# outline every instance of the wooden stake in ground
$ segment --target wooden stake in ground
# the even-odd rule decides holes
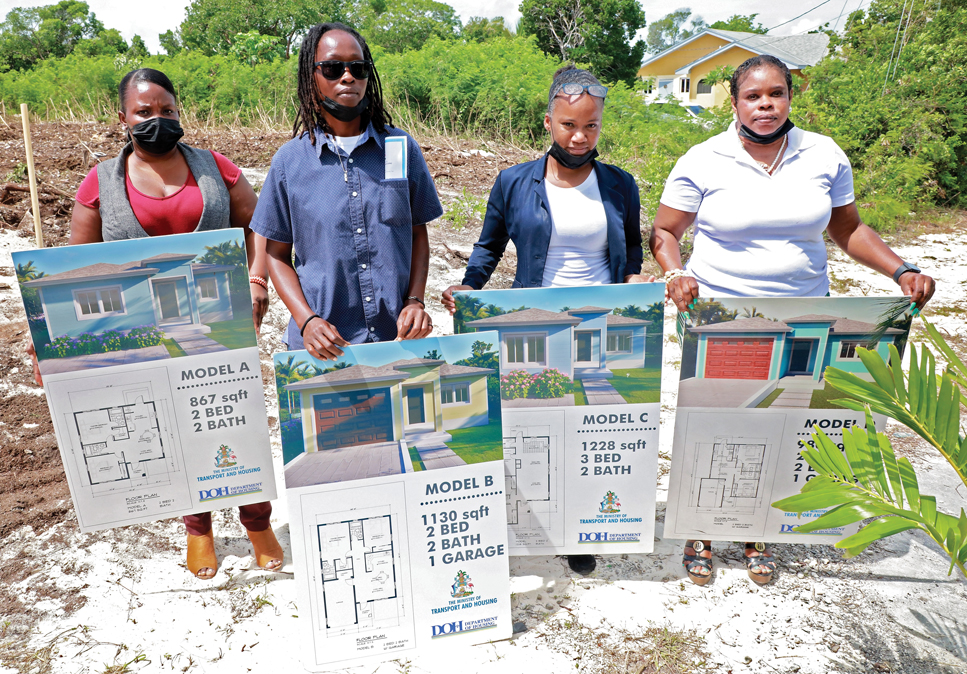
[[[39,206],[39,202],[31,140],[28,105],[25,103],[21,103],[21,114],[25,147],[25,151],[27,159],[28,176],[31,199],[31,209],[34,221],[36,238],[36,244],[38,248],[43,248],[43,238]]]

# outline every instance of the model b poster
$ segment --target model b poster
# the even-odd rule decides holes
[[[506,503],[512,554],[583,554],[652,551],[653,543],[659,420],[664,284],[629,284],[605,286],[479,291],[455,294],[457,309],[454,319],[455,332],[495,331],[489,339],[500,375]]]
[[[226,230],[18,252],[13,256],[46,394],[80,529],[84,532],[274,499],[276,494],[242,230]]]
[[[494,333],[350,346],[337,361],[317,361],[304,351],[275,354],[275,363],[293,551],[301,612],[309,636],[304,664],[313,671],[340,668],[364,662],[404,658],[416,651],[451,646],[460,647],[510,636],[510,587],[501,442],[501,416]]]
[[[863,415],[835,405],[832,401],[846,397],[825,382],[824,371],[830,366],[871,379],[855,350],[859,347],[872,349],[887,361],[891,343],[902,353],[910,329],[909,298],[713,298],[700,300],[683,325],[683,353],[665,529],[665,537],[722,540],[804,542],[830,544],[855,531],[856,527],[831,529],[808,534],[798,533],[796,526],[824,514],[818,511],[797,516],[771,507],[774,502],[795,494],[814,475],[800,453],[801,443],[810,443],[815,428],[821,429],[835,442],[841,442],[843,430],[865,423]]]

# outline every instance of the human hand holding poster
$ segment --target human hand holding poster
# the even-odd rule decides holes
[[[274,355],[294,561],[303,624],[308,633],[304,663],[313,672],[402,657],[416,650],[469,645],[511,636],[510,589],[501,444],[501,422],[494,333],[353,345],[336,361],[317,361],[304,350]]]
[[[17,252],[13,253],[32,337],[58,443],[82,533],[203,511],[275,499],[275,487],[242,231],[233,229]]]
[[[659,420],[664,284],[629,284],[621,285],[456,292],[455,332],[496,330],[492,345],[499,370],[503,428],[503,451],[511,554],[576,554],[650,552],[653,546]]]
[[[911,323],[909,298],[702,298],[683,322],[683,354],[664,535],[668,538],[816,543],[832,543],[856,531],[856,525],[805,534],[796,532],[796,526],[819,516],[825,511],[808,512],[801,517],[770,507],[774,502],[797,493],[814,474],[800,453],[801,441],[810,444],[814,428],[820,428],[835,442],[841,442],[844,429],[864,425],[864,415],[835,405],[832,401],[846,396],[827,385],[823,374],[828,365],[871,379],[855,350],[858,346],[872,349],[887,361],[891,343],[903,354]]]

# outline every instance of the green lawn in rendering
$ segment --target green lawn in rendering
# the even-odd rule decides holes
[[[824,388],[813,391],[809,407],[812,409],[846,409],[830,402],[833,400],[854,397],[835,389],[826,381]]]
[[[413,446],[408,446],[408,450],[411,461],[413,466],[414,472],[419,472],[425,470],[425,467],[422,461],[418,450]]]
[[[175,358],[187,356],[187,354],[177,343],[174,339],[166,338],[162,342],[171,357]]]
[[[256,337],[251,314],[242,318],[229,321],[218,322],[209,324],[211,331],[206,336],[230,349],[235,349],[256,345]]]
[[[446,443],[451,450],[468,464],[499,460],[503,460],[503,438],[500,420],[491,418],[489,425],[447,431],[454,438]]]
[[[651,403],[660,402],[661,368],[645,368],[640,369],[614,370],[612,378],[608,380],[618,393],[629,403]]]
[[[766,408],[770,407],[773,403],[785,389],[778,388],[772,392],[761,402],[755,407],[760,408]]]
[[[574,406],[585,406],[588,404],[583,385],[580,380],[573,381]]]

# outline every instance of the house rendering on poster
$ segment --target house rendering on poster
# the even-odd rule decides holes
[[[525,370],[533,375],[543,370],[553,368],[573,379],[610,378],[615,370],[644,367],[647,326],[651,321],[612,314],[612,309],[590,306],[558,312],[531,308],[467,322],[466,327],[470,331],[495,330],[499,333],[500,375],[516,370]]]
[[[700,379],[771,380],[796,379],[798,383],[816,389],[824,387],[823,372],[830,365],[865,378],[869,376],[856,351],[857,346],[874,349],[886,361],[889,357],[889,346],[897,335],[902,335],[904,331],[888,327],[877,342],[871,344],[871,336],[877,332],[877,326],[871,323],[828,315],[810,314],[777,321],[763,318],[745,318],[688,328],[698,339],[695,377]]]
[[[429,434],[442,434],[443,443],[451,438],[445,431],[487,425],[490,419],[486,377],[493,373],[492,369],[449,364],[440,359],[414,358],[395,361],[381,366],[353,365],[283,386],[287,393],[299,395],[289,408],[301,410],[305,452],[314,452],[361,445],[407,441],[412,444]]]
[[[99,263],[39,278],[23,283],[25,287],[38,289],[50,339],[64,336],[75,338],[87,333],[100,333],[111,330],[126,331],[142,325],[156,325],[168,335],[190,332],[210,333],[209,323],[228,321],[233,319],[229,281],[234,266],[194,263],[195,254],[172,254],[168,253],[122,264]]]

